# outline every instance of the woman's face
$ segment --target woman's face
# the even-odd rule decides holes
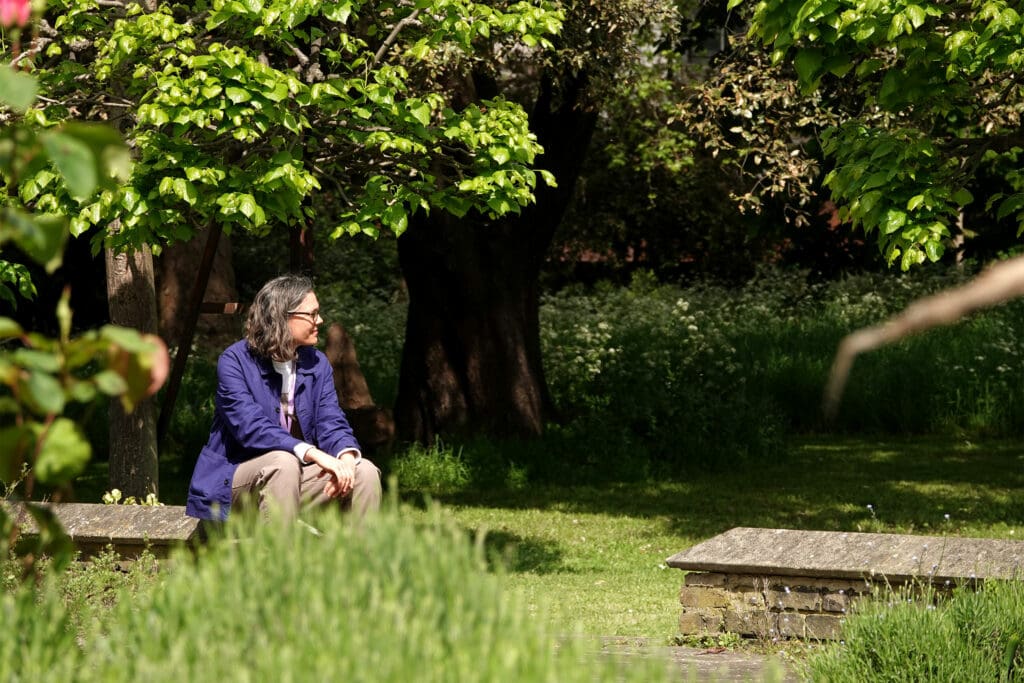
[[[313,292],[309,292],[295,309],[289,312],[288,324],[297,349],[301,346],[311,346],[316,344],[318,339],[318,327],[323,321],[319,314],[319,304],[317,298]]]

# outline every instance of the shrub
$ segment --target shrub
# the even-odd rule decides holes
[[[463,489],[471,480],[470,470],[463,458],[461,448],[457,450],[438,441],[432,447],[424,447],[418,444],[414,444],[390,461],[390,474],[395,477],[402,490],[409,490],[432,494],[450,493]]]
[[[552,394],[568,418],[565,428],[584,440],[595,432],[604,443],[620,447],[611,456],[636,463],[648,459],[648,466],[660,471],[675,470],[688,465],[724,465],[740,459],[769,457],[775,452],[780,426],[773,407],[747,387],[747,377],[730,334],[731,319],[720,314],[716,305],[707,305],[708,294],[657,284],[641,273],[628,288],[599,287],[591,292],[568,290],[546,298],[541,316],[542,342]],[[598,448],[589,455],[601,457],[607,449]],[[713,295],[725,300],[724,290]]]
[[[484,572],[481,541],[473,546],[463,530],[439,518],[418,527],[392,512],[385,512],[360,527],[331,514],[309,519],[319,531],[318,535],[297,526],[253,525],[235,517],[220,537],[193,558],[180,553],[162,580],[117,605],[105,620],[95,622],[76,647],[66,612],[49,586],[35,599],[25,593],[2,596],[5,629],[16,635],[0,644],[0,680],[135,680],[158,681],[202,680],[487,681],[583,681],[668,680],[665,663],[632,661],[628,668],[595,654],[599,646],[545,632],[547,617],[529,612],[521,596],[501,591],[500,577]]]
[[[843,631],[844,641],[812,654],[807,663],[808,678],[817,681],[868,683],[879,681],[1024,681],[1024,583],[1014,582],[987,582],[982,590],[958,589],[949,601],[909,600],[896,597],[890,602],[871,601],[847,618]]]

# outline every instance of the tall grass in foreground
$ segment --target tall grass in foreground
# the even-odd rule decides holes
[[[529,611],[519,595],[503,591],[501,577],[483,571],[482,547],[472,544],[465,531],[434,515],[416,525],[389,510],[360,528],[332,514],[311,519],[321,534],[296,526],[230,524],[223,535],[193,558],[181,553],[160,579],[82,623],[72,618],[54,583],[0,594],[5,636],[0,642],[0,680],[43,681],[181,680],[322,681],[647,681],[668,680],[665,662],[631,661],[628,667],[598,655],[599,645],[551,631],[547,613]]]
[[[807,662],[806,675],[810,680],[837,683],[869,683],[885,681],[1001,681],[1024,681],[1024,584],[1017,582],[989,582],[978,592],[968,589],[957,590],[950,600],[937,602],[895,598],[889,602],[869,602],[847,619],[843,631],[844,641],[817,652]]]

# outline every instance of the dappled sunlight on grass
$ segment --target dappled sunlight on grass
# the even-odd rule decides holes
[[[585,632],[606,635],[672,636],[678,614],[677,594],[682,574],[663,565],[668,556],[733,527],[742,526],[969,536],[1024,539],[1024,445],[1008,441],[970,443],[938,438],[872,439],[810,437],[791,442],[786,457],[767,465],[749,464],[729,471],[696,475],[686,481],[574,486],[537,485],[518,490],[469,491],[437,497],[460,523],[472,532],[486,531],[493,557],[499,557],[512,585],[526,592],[528,599],[557,607],[565,618],[580,623]]]

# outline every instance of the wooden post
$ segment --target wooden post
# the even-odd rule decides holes
[[[195,331],[201,311],[203,299],[206,290],[222,229],[219,223],[214,223],[209,229],[207,240],[197,276],[189,298],[187,314],[183,331],[176,353],[157,427],[157,438],[160,443],[164,442],[173,412],[177,395],[182,380]]]

